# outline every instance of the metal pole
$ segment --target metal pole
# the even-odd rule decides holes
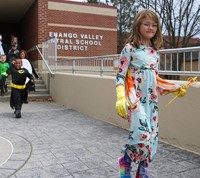
[[[43,61],[46,66],[51,74],[52,78],[54,74],[47,63],[44,57],[40,51],[37,45],[35,46],[39,53],[42,58]]]
[[[103,58],[101,58],[100,61],[101,61],[100,70],[100,75],[103,76]]]
[[[54,47],[55,55],[54,53],[55,57],[55,67],[57,72],[57,37],[55,37]]]

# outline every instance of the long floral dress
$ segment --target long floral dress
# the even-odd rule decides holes
[[[119,68],[116,79],[116,85],[123,85],[125,88],[126,98],[130,105],[128,108],[128,117],[130,124],[130,132],[128,142],[123,150],[125,152],[129,155],[133,162],[138,163],[142,161],[151,162],[155,156],[157,148],[158,142],[158,90],[162,94],[177,90],[181,86],[174,84],[172,84],[158,77],[158,72],[157,72],[159,60],[159,54],[153,48],[142,45],[138,48],[134,48],[131,44],[128,43],[121,52],[120,57],[120,61]],[[138,106],[133,107],[135,102]]]

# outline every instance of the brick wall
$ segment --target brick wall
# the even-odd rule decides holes
[[[31,50],[30,49],[36,45],[41,44],[42,41],[48,38],[47,26],[48,16],[48,0],[36,0],[24,16],[21,22],[21,28],[22,26],[21,33],[22,34],[23,34],[22,40],[22,44],[23,44],[25,50],[29,50],[28,55],[30,61],[34,61],[40,59],[41,59],[37,51],[33,50]]]
[[[35,1],[23,18],[21,22],[21,34],[23,34],[22,39],[21,37],[22,46],[26,47],[25,48],[25,50],[27,50],[34,46],[34,45],[38,44],[38,3],[39,2]]]
[[[58,31],[62,33],[69,33],[73,32],[73,33],[78,35],[79,36],[81,34],[98,34],[103,35],[103,39],[101,40],[92,40],[95,41],[95,45],[88,45],[86,44],[89,43],[93,44],[90,40],[86,40],[80,41],[81,40],[80,38],[74,39],[71,40],[73,44],[82,42],[87,45],[75,45],[74,44],[75,48],[77,49],[73,50],[61,50],[63,49],[58,50],[58,55],[60,58],[68,56],[80,57],[91,56],[108,55],[112,54],[116,54],[117,50],[116,49],[116,42],[117,42],[116,38],[117,38],[115,33],[109,31],[105,32],[103,32],[99,30],[77,29],[71,28],[53,27],[48,27],[49,31]],[[65,45],[67,44],[62,44],[58,43],[58,48],[65,48]],[[86,49],[83,50],[78,50],[78,49],[81,46]],[[69,44],[68,44],[66,48],[70,48],[73,45]],[[79,39],[78,40],[78,41],[75,40]]]
[[[102,15],[92,14],[81,13],[75,12],[63,11],[49,10],[49,13],[48,22],[51,23],[69,24],[73,25],[88,26],[102,27],[109,28],[116,28],[116,17]]]
[[[62,58],[71,56],[75,57],[92,56],[115,54],[117,53],[117,41],[116,20],[116,15],[112,13],[116,11],[116,8],[101,5],[84,3],[67,1],[59,0],[36,0],[21,21],[21,34],[23,34],[22,40],[22,44],[25,50],[30,50],[28,54],[30,60],[33,61],[37,60],[41,58],[37,52],[29,49],[36,45],[41,44],[43,40],[47,40],[50,36],[50,31],[52,36],[56,31],[62,35],[72,33],[77,35],[77,37],[72,39],[65,37],[58,37],[59,40],[64,40],[64,43],[59,41],[58,46],[58,57]],[[63,10],[59,10],[59,8],[62,8],[63,4],[68,6],[73,5],[76,9]],[[89,38],[89,35],[96,38],[101,38],[103,39],[82,39],[81,35],[87,36]],[[81,10],[85,8],[89,8],[89,12],[84,12]],[[52,2],[57,3],[53,5],[53,8],[48,5]],[[76,10],[80,7],[80,11]],[[84,43],[82,45],[77,43]]]
[[[94,4],[71,2],[67,2],[69,1],[63,2],[62,0],[56,2],[53,0],[50,1],[55,3],[49,5],[48,14],[48,32],[56,32],[62,36],[57,38],[63,42],[58,41],[58,57],[63,58],[71,56],[76,57],[94,56],[116,54],[117,52],[117,45],[116,16],[109,14],[109,10],[113,11],[117,10],[112,7],[105,6]],[[78,10],[74,11],[70,9],[64,9],[63,5],[69,5],[73,4],[72,8],[77,6]],[[82,36],[89,37],[89,35],[98,38],[100,35],[102,38],[101,40],[93,39],[84,39],[80,37]],[[73,34],[77,37],[72,38],[68,37],[63,37],[63,34]],[[101,10],[104,11],[108,14],[95,13],[95,7],[97,11]],[[83,12],[84,7],[85,7],[92,11]],[[83,50],[78,49],[81,45]],[[53,37],[53,33],[51,33],[50,37]],[[83,42],[83,45],[78,44]],[[95,45],[91,44],[95,43]],[[90,45],[86,44],[89,43]]]
[[[48,38],[48,33],[47,29],[48,21],[48,0],[38,0],[38,42],[40,43]]]

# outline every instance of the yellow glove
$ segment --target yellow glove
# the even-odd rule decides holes
[[[116,105],[116,109],[118,113],[122,118],[127,119],[127,113],[128,115],[127,110],[127,106],[129,106],[129,104],[126,99],[125,95],[124,86],[120,85],[116,87],[117,100]]]
[[[176,91],[172,93],[178,97],[184,97],[186,94],[186,90],[185,86],[184,86],[180,88]]]

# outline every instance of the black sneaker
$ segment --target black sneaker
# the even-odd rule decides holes
[[[26,104],[30,103],[26,100],[24,101],[22,102]]]
[[[21,114],[20,110],[16,110],[15,113],[16,118],[21,118]]]

